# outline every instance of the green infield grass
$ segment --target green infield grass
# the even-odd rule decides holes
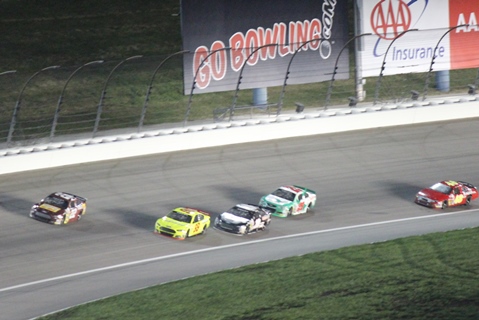
[[[453,319],[479,319],[479,228],[432,234],[311,254],[253,265],[178,281],[108,298],[62,311],[42,318],[42,320],[65,319],[199,319],[243,320],[260,319],[379,319]]]

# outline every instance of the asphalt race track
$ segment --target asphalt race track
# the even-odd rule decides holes
[[[0,176],[0,319],[27,319],[106,296],[191,276],[311,252],[431,232],[479,226],[479,201],[469,207],[449,208],[444,212],[421,207],[412,202],[419,189],[444,179],[463,180],[479,185],[479,119],[386,128],[188,151]],[[305,186],[317,191],[319,203],[312,213],[286,219],[274,218],[268,230],[243,237],[235,236],[210,228],[205,235],[179,241],[156,235],[152,232],[157,218],[177,206],[196,207],[212,213],[212,218],[236,203],[257,203],[261,196],[274,190],[277,186],[292,183]],[[52,191],[68,191],[88,198],[87,215],[77,224],[57,227],[33,220],[27,216],[31,205]]]

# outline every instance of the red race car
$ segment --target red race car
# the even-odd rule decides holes
[[[454,181],[448,180],[439,182],[428,188],[422,190],[417,193],[415,201],[418,204],[433,208],[439,208],[444,209],[451,206],[469,205],[471,201],[478,198],[478,190],[476,187],[469,183],[461,181]]]

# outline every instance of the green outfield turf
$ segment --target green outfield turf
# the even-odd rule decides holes
[[[432,234],[367,245],[355,246],[327,252],[316,253],[272,262],[258,264],[179,281],[109,298],[63,311],[43,318],[43,320],[66,319],[218,319],[226,320],[251,319],[368,319],[418,319],[479,319],[479,228]]]

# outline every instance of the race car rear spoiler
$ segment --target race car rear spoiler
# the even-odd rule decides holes
[[[87,198],[75,195],[76,198],[84,202],[86,202],[88,199]]]
[[[208,216],[211,216],[211,214],[205,211],[195,208],[185,207],[185,209],[187,209],[191,211],[196,211]]]
[[[303,187],[302,186],[294,185],[294,187],[299,188],[306,191],[307,192],[313,193],[316,194],[316,192],[314,190]]]
[[[462,181],[457,181],[461,184],[464,185],[469,188],[476,188],[475,186],[470,183]]]

